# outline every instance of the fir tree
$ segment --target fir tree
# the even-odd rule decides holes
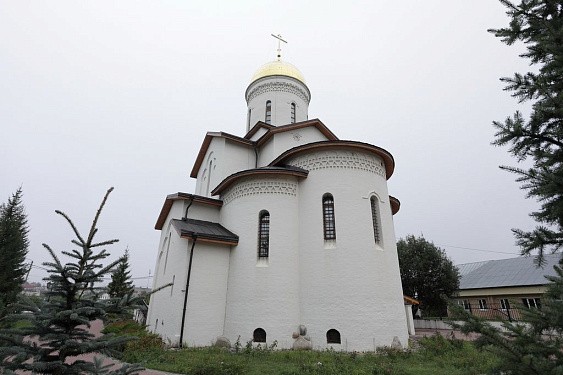
[[[28,270],[25,261],[28,250],[28,233],[27,218],[22,201],[22,189],[20,188],[9,198],[7,203],[0,206],[0,306],[6,306],[16,301],[17,295],[21,292],[25,277]]]
[[[83,237],[65,212],[57,211],[70,225],[76,237],[71,242],[79,248],[61,252],[72,260],[64,265],[49,245],[43,244],[52,257],[52,262],[44,263],[48,270],[49,276],[45,279],[48,283],[47,301],[39,308],[33,305],[26,305],[25,309],[33,312],[12,316],[13,319],[30,321],[24,328],[0,330],[0,365],[7,372],[18,370],[25,370],[32,373],[55,374],[74,374],[95,373],[127,374],[138,371],[137,366],[125,365],[116,370],[108,370],[99,359],[92,362],[81,360],[72,361],[71,357],[87,353],[113,354],[112,349],[123,344],[126,339],[109,336],[96,337],[87,330],[95,319],[103,319],[109,310],[116,310],[115,301],[98,299],[104,288],[96,286],[108,275],[120,260],[103,267],[102,262],[110,254],[104,249],[99,248],[116,243],[116,239],[98,242],[93,241],[98,230],[97,223],[112,187],[106,193],[93,221],[87,237]]]
[[[524,255],[537,250],[540,265],[545,251],[559,252],[563,246],[563,2],[551,0],[523,0],[518,4],[500,0],[508,9],[507,13],[511,19],[507,28],[488,30],[510,45],[517,41],[523,42],[528,50],[521,56],[530,59],[531,64],[538,67],[537,72],[517,73],[511,78],[502,78],[507,84],[506,89],[521,101],[533,101],[532,112],[527,121],[519,111],[503,122],[493,122],[497,129],[495,145],[510,145],[510,151],[519,161],[530,160],[533,166],[527,169],[511,167],[501,167],[518,175],[517,181],[521,182],[529,197],[536,198],[541,204],[539,210],[530,215],[540,224],[533,230],[528,232],[517,229],[513,230]],[[504,330],[499,329],[468,313],[458,306],[450,307],[465,322],[454,326],[466,333],[475,332],[481,334],[477,343],[496,353],[500,361],[498,372],[506,375],[551,374],[563,374],[563,272],[561,263],[555,267],[556,276],[548,278],[549,285],[542,299],[542,309],[527,309],[521,306],[527,324],[503,322]]]
[[[108,285],[108,294],[113,298],[122,298],[133,293],[134,291],[133,282],[132,284],[129,268],[129,252],[130,251],[126,250],[124,255],[119,259],[119,262],[116,268],[112,273],[111,277],[111,281]]]
[[[533,251],[538,250],[538,263],[542,263],[544,251],[560,251],[563,246],[563,47],[563,4],[561,0],[522,0],[518,5],[506,0],[499,0],[508,8],[507,13],[511,19],[508,27],[488,30],[509,46],[518,41],[525,43],[527,50],[520,56],[530,60],[530,64],[537,67],[537,72],[517,73],[511,78],[501,78],[506,84],[505,90],[511,92],[520,102],[532,101],[532,112],[528,120],[518,111],[503,122],[496,121],[493,123],[497,130],[493,144],[500,146],[509,145],[511,153],[520,161],[528,160],[532,162],[532,167],[525,169],[514,167],[500,167],[518,175],[517,181],[522,183],[522,189],[526,190],[528,197],[535,198],[542,204],[538,211],[530,214],[539,224],[533,231],[513,230],[523,254],[529,254]]]

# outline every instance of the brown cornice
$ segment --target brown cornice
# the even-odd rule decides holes
[[[338,137],[331,131],[318,119],[314,119],[306,121],[290,124],[279,126],[273,128],[268,130],[263,136],[256,141],[256,145],[259,147],[265,143],[274,135],[280,133],[299,129],[312,126],[316,127],[328,140],[338,140]]]
[[[386,178],[389,179],[393,173],[395,165],[393,157],[389,152],[382,148],[369,144],[361,142],[344,140],[334,140],[329,141],[323,141],[310,143],[295,147],[283,153],[270,163],[270,166],[283,166],[285,161],[289,158],[305,152],[314,151],[318,151],[326,149],[339,149],[346,148],[366,151],[377,155],[383,159],[386,171]]]
[[[197,174],[202,164],[207,151],[213,137],[221,137],[240,144],[244,145],[248,147],[254,147],[255,142],[228,133],[222,132],[208,132],[205,137],[191,172],[189,177],[197,178]]]
[[[178,193],[168,195],[166,198],[162,208],[155,225],[155,229],[161,230],[167,218],[174,201],[179,200],[192,200],[193,202],[208,205],[219,207],[223,206],[223,201],[221,200],[191,194],[187,193],[178,192]]]
[[[270,124],[267,124],[261,121],[258,121],[248,132],[244,137],[246,139],[250,139],[260,128],[264,128],[267,130],[269,130],[275,128],[275,126]]]
[[[262,168],[252,169],[239,172],[233,174],[224,179],[211,193],[213,195],[217,195],[221,193],[242,177],[262,175],[283,175],[301,177],[307,177],[309,171],[296,167],[264,167]]]
[[[391,196],[389,196],[389,199],[392,212],[392,215],[395,215],[400,209],[401,202],[395,197]]]

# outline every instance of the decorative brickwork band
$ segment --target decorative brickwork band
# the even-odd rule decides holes
[[[280,180],[271,180],[267,181],[249,181],[234,186],[225,193],[223,197],[224,206],[236,199],[241,197],[262,194],[277,194],[293,196],[297,196],[297,184],[293,182],[289,182]]]
[[[301,155],[293,159],[289,160],[289,164],[298,167],[303,168],[310,171],[314,170],[332,168],[353,169],[362,170],[374,173],[384,178],[386,177],[385,168],[382,161],[372,155],[361,153],[345,151],[329,151],[331,152],[314,153]]]
[[[268,92],[277,91],[290,93],[299,97],[308,104],[310,99],[308,94],[302,89],[297,85],[287,82],[267,82],[258,85],[249,92],[246,99],[248,103],[249,102],[256,97],[264,93]]]

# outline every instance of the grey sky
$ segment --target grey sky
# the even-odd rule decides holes
[[[179,191],[192,192],[196,182],[188,176],[206,131],[224,131],[243,136],[246,117],[244,92],[255,70],[275,57],[276,42],[269,34],[280,32],[289,43],[283,50],[283,58],[300,68],[313,95],[308,118],[320,118],[340,139],[352,139],[379,145],[394,154],[397,169],[389,182],[390,193],[402,201],[401,211],[394,217],[397,237],[419,233],[444,248],[456,263],[511,257],[507,254],[458,249],[462,247],[518,254],[510,227],[532,228],[533,223],[528,214],[537,204],[526,199],[511,175],[498,169],[498,164],[516,164],[505,149],[491,147],[494,120],[502,120],[517,109],[529,111],[504,91],[499,77],[528,69],[527,62],[518,57],[523,46],[507,47],[485,30],[509,23],[503,7],[495,0],[382,2],[272,1],[0,1],[0,201],[4,201],[22,184],[31,240],[29,256],[37,264],[50,259],[40,243],[46,242],[58,251],[70,248],[71,230],[53,210],[64,210],[85,232],[107,187],[116,186],[101,220],[99,239],[120,238],[120,243],[109,248],[116,258],[129,246],[134,277],[142,277],[153,271],[159,234],[153,227],[166,195]],[[29,279],[38,282],[46,273],[34,268]],[[137,285],[147,286],[146,279],[137,279]]]

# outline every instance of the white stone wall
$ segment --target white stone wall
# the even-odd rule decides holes
[[[187,241],[180,238],[174,228],[165,231],[167,225],[163,229],[163,254],[156,272],[155,281],[155,286],[160,286],[168,283],[173,282],[173,286],[164,289],[153,294],[150,299],[149,308],[147,319],[148,330],[161,335],[165,342],[176,345],[179,339],[182,309],[183,305],[183,296],[182,289],[184,288],[188,258]]]
[[[221,212],[223,225],[239,235],[239,244],[231,252],[228,286],[225,334],[234,344],[239,335],[243,344],[252,339],[253,330],[260,327],[266,331],[268,345],[277,340],[280,348],[289,348],[292,344],[291,333],[296,330],[299,323],[299,288],[298,241],[299,225],[297,220],[298,204],[298,183],[295,177],[279,178],[268,176],[240,180],[223,195],[224,205]],[[270,215],[270,237],[269,256],[267,260],[257,259],[259,212],[266,209]]]
[[[191,346],[207,346],[213,344],[218,336],[223,336],[223,325],[225,318],[227,279],[229,272],[229,259],[231,247],[212,245],[196,241],[194,252],[188,297],[184,335],[184,344]],[[180,281],[184,284],[180,289],[185,289],[186,277]],[[189,248],[191,248],[192,241],[189,241]],[[175,308],[182,308],[181,304]]]
[[[252,148],[249,148],[221,137],[214,137],[210,144],[198,173],[196,185],[196,194],[211,197],[211,191],[222,181],[231,174],[244,170],[254,168],[256,156]]]
[[[291,104],[293,101],[296,105],[296,122],[306,121],[308,118],[308,105],[310,101],[310,93],[306,86],[298,80],[289,77],[279,76],[268,76],[255,81],[248,87],[246,99],[250,113],[249,120],[247,123],[247,131],[251,128],[259,121],[265,122],[266,103],[269,99],[272,103],[271,124],[276,126],[285,125],[291,123]]]
[[[327,140],[326,136],[319,131],[315,126],[308,127],[274,134],[270,140],[260,148],[258,163],[259,167],[269,165],[274,159],[287,150],[299,146],[309,143]]]
[[[302,229],[299,236],[300,289],[301,323],[307,326],[315,348],[326,348],[326,333],[330,328],[340,331],[343,350],[373,350],[378,346],[391,345],[394,336],[398,336],[403,345],[407,345],[407,326],[402,297],[402,293],[391,211],[389,204],[386,180],[382,172],[381,161],[378,157],[360,152],[333,151],[313,153],[296,157],[288,163],[310,170],[309,176],[299,184],[299,222]],[[336,241],[325,241],[323,235],[322,198],[325,193],[333,194],[335,206]],[[375,245],[370,200],[371,194],[375,194],[383,201],[380,205],[384,248]]]

